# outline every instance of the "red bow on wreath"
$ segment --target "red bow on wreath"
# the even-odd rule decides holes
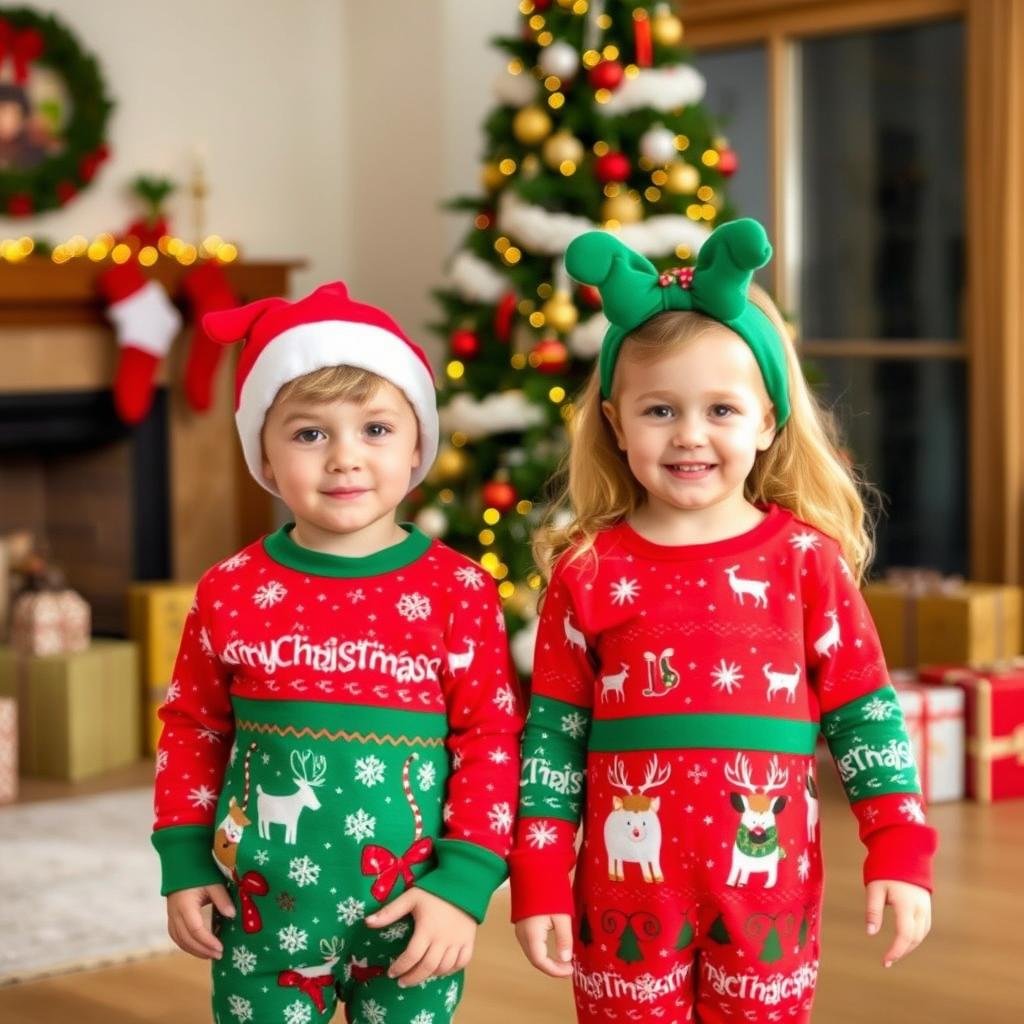
[[[370,890],[376,900],[383,901],[389,897],[399,877],[403,878],[407,886],[413,883],[414,877],[411,869],[412,865],[424,862],[431,856],[433,849],[432,839],[427,836],[414,842],[400,858],[382,846],[371,844],[363,848],[361,865],[362,873],[366,875],[377,875],[376,880]]]
[[[0,19],[0,69],[6,61],[9,54],[13,62],[15,83],[24,85],[28,77],[28,65],[42,55],[44,44],[43,36],[38,30],[31,28],[20,31],[5,19]]]
[[[294,970],[284,970],[279,973],[277,981],[280,987],[295,987],[312,1001],[320,1014],[326,1010],[324,995],[322,990],[332,986],[334,982],[333,976],[330,972],[313,977],[307,977]]]

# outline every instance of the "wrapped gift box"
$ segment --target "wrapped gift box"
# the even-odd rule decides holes
[[[13,608],[10,632],[10,645],[21,653],[33,655],[54,655],[83,651],[89,646],[91,629],[91,609],[87,602],[73,589],[26,591],[16,599]]]
[[[149,582],[135,584],[129,588],[129,636],[138,644],[140,661],[140,681],[147,690],[158,686],[166,688],[171,678],[186,618],[194,598],[196,585],[166,582]]]
[[[1022,653],[1022,589],[1016,586],[967,583],[942,579],[931,574],[905,577],[897,575],[884,581],[866,584],[864,594],[881,640],[887,663],[893,668],[913,667],[924,664],[982,665],[1015,657]]]
[[[923,794],[928,803],[963,799],[965,786],[965,695],[958,686],[924,685],[901,679],[894,679],[894,685],[904,716],[905,723],[919,771]]]
[[[30,656],[0,647],[0,696],[18,696],[20,774],[74,781],[137,761],[140,749],[140,703],[136,645],[126,641],[97,639],[86,651],[50,656]]]
[[[0,697],[0,804],[12,802],[17,797],[18,785],[18,747],[17,702],[11,697]]]
[[[966,788],[968,796],[982,802],[1024,797],[1024,664],[1018,662],[985,670],[951,666],[931,666],[921,670],[920,678],[924,681],[956,685],[966,696]]]

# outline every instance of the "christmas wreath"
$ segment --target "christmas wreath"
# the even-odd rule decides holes
[[[0,8],[0,212],[12,216],[27,216],[64,205],[90,183],[109,153],[105,132],[113,104],[107,95],[97,59],[82,49],[73,33],[51,15],[44,15],[27,8]],[[47,88],[33,89],[37,79]]]

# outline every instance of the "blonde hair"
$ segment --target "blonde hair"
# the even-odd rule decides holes
[[[275,395],[274,404],[291,399],[316,403],[335,401],[348,401],[361,404],[372,398],[387,381],[382,377],[365,369],[344,365],[321,368],[298,377],[284,384]]]
[[[751,284],[749,297],[772,321],[784,342],[791,415],[766,451],[758,453],[744,487],[745,499],[756,504],[775,503],[836,540],[857,579],[861,579],[873,555],[873,523],[864,501],[876,495],[842,453],[833,414],[823,408],[807,386],[790,334],[779,312],[763,289]],[[554,482],[557,494],[533,540],[534,559],[547,579],[560,555],[571,548],[573,561],[591,551],[598,533],[624,519],[645,502],[646,493],[634,477],[602,408],[599,373],[596,366],[575,404],[570,427],[570,446]],[[729,329],[719,322],[696,312],[676,311],[656,315],[628,336],[620,352],[637,361],[651,363],[714,329]]]

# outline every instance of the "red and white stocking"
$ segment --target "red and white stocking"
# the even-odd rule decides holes
[[[99,276],[98,285],[108,304],[107,313],[113,325],[120,351],[113,387],[115,404],[119,416],[125,423],[134,424],[144,419],[152,405],[155,374],[160,361],[164,358],[181,326],[181,317],[161,285],[146,279],[136,262],[129,262],[110,267]]]
[[[193,268],[183,279],[182,286],[191,303],[195,328],[190,340],[185,375],[185,393],[189,406],[199,413],[210,408],[213,381],[221,359],[225,351],[225,346],[213,340],[202,327],[202,320],[205,314],[219,311],[237,306],[239,302],[221,265],[213,260]]]

